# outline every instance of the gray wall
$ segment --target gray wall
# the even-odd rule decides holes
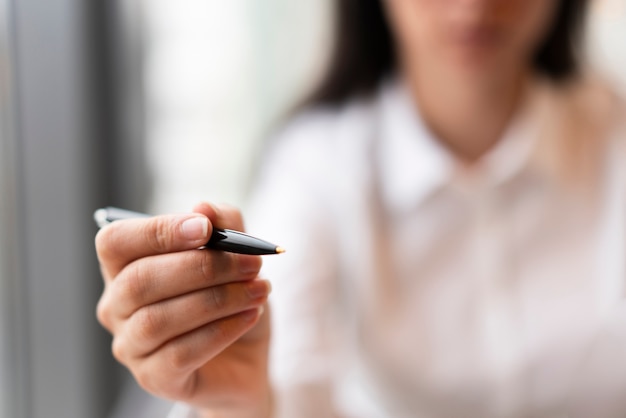
[[[117,98],[110,88],[114,84],[109,23],[113,2],[74,0],[2,0],[0,4],[0,81],[2,106],[0,110],[0,315],[0,417],[14,418],[62,417],[67,418],[95,418],[108,416],[117,395],[120,370],[110,356],[110,338],[95,321],[94,310],[102,286],[92,241],[96,231],[91,215],[97,207],[110,203],[115,193],[109,173],[114,168],[123,143],[114,110]]]

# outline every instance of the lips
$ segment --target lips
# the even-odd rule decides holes
[[[451,40],[458,46],[466,48],[478,49],[491,48],[496,46],[501,40],[501,33],[495,27],[484,25],[472,25],[470,26],[458,27],[451,32]]]

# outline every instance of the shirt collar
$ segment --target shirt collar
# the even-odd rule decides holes
[[[389,209],[402,211],[414,208],[439,189],[450,184],[466,184],[471,177],[471,187],[495,187],[504,183],[527,167],[539,132],[539,124],[534,105],[539,95],[531,87],[521,109],[498,144],[470,168],[458,161],[436,138],[421,119],[419,109],[410,94],[409,90],[401,80],[394,78],[383,85],[380,97],[379,118],[380,142],[378,150],[379,172],[382,196]]]
[[[450,155],[429,131],[422,119],[408,89],[400,80],[394,78],[383,85],[380,103],[378,155],[374,157],[379,159],[379,174],[381,181],[381,191],[383,199],[391,209],[408,209],[417,204],[452,176],[454,169],[454,162]]]

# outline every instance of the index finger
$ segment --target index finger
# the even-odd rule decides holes
[[[105,280],[109,280],[116,276],[127,264],[138,259],[149,256],[195,249],[205,244],[208,240],[212,231],[212,226],[207,217],[197,213],[177,215],[165,215],[148,218],[140,218],[116,221],[100,230],[96,236],[95,242],[97,253]]]

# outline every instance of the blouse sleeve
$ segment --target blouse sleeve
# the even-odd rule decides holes
[[[198,418],[198,416],[191,406],[181,403],[176,403],[172,408],[166,418]]]
[[[614,238],[603,250],[614,263],[610,263],[617,279],[612,294],[612,299],[616,301],[606,313],[590,343],[580,366],[577,370],[572,392],[568,403],[570,416],[574,418],[592,416],[600,418],[626,417],[626,108],[621,100],[614,103],[616,123],[610,125],[614,128],[609,131],[609,142],[607,164],[607,172],[612,173],[614,180],[607,187],[607,191],[610,196],[609,201],[612,208],[611,234]]]

